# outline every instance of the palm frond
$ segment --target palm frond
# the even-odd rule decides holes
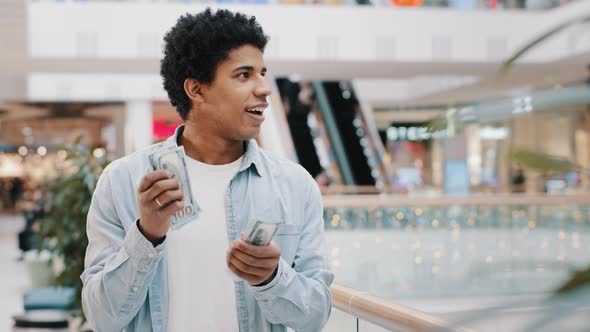
[[[569,160],[554,156],[545,153],[527,150],[525,149],[516,149],[510,153],[510,159],[514,162],[520,164],[524,167],[537,172],[556,172],[560,173],[572,171],[576,169],[576,165]]]
[[[561,24],[553,28],[552,28],[539,36],[528,43],[520,49],[513,55],[502,63],[501,68],[501,72],[507,72],[515,62],[531,49],[544,42],[558,33],[570,27],[578,24],[582,24],[590,22],[590,16],[587,15]]]
[[[555,291],[556,294],[568,293],[574,290],[584,287],[588,286],[590,283],[590,266],[584,270],[574,271],[570,278]]]

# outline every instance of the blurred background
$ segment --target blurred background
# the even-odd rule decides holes
[[[96,180],[106,163],[168,137],[182,121],[168,101],[158,73],[164,34],[183,13],[221,7],[255,15],[270,38],[265,54],[273,93],[259,142],[264,149],[299,163],[315,178],[324,195],[324,217],[332,267],[345,295],[366,296],[369,303],[379,303],[390,315],[384,318],[369,310],[355,311],[337,301],[326,331],[421,330],[438,326],[434,320],[479,331],[524,331],[590,331],[588,284],[590,273],[590,0],[127,0],[0,0],[0,267],[0,331],[79,329],[79,282],[85,246],[85,217]]]

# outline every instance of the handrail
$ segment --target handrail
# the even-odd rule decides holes
[[[387,187],[379,190],[376,186],[363,185],[332,185],[320,188],[323,195],[332,195],[355,194],[375,194],[386,193],[390,192],[393,193],[393,187]]]
[[[332,303],[333,307],[359,318],[388,329],[411,331],[442,331],[465,332],[473,332],[473,330],[455,326],[443,320],[423,312],[384,300],[337,284],[333,284],[330,289],[332,296]]]
[[[583,205],[590,205],[590,194],[566,195],[514,194],[472,195],[468,196],[434,196],[395,195],[381,194],[379,195],[329,195],[323,196],[323,203],[325,208],[336,208],[340,207],[355,208],[377,208],[418,206],[422,207],[427,206],[501,206],[532,205],[547,206],[580,204]]]

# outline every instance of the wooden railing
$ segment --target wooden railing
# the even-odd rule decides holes
[[[443,320],[425,313],[418,310],[395,304],[379,298],[337,284],[333,284],[330,289],[332,296],[332,306],[353,316],[384,328],[393,330],[414,331],[434,331],[473,332],[473,330],[455,326]]]

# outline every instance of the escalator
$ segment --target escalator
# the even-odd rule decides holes
[[[383,188],[390,183],[391,173],[389,165],[383,162],[384,149],[378,134],[370,110],[356,97],[352,83],[345,81],[330,81],[296,82],[284,78],[275,80],[285,110],[287,122],[298,161],[320,184],[368,186]]]

